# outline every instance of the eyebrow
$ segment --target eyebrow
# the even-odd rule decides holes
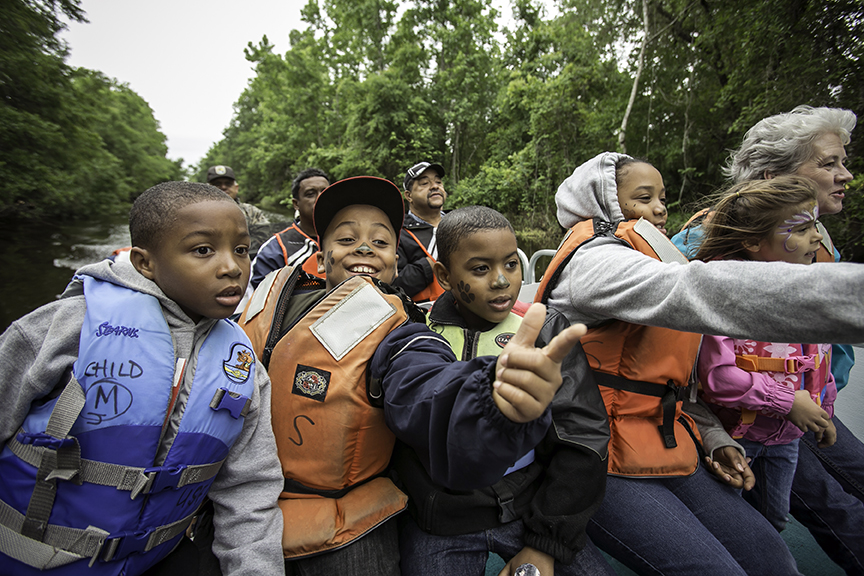
[[[219,228],[206,228],[204,229],[197,229],[190,232],[180,239],[181,242],[189,240],[197,236],[208,238],[220,235]],[[247,238],[251,238],[248,229],[239,234],[242,237]]]
[[[468,262],[475,261],[485,262],[489,261],[493,261],[496,259],[492,257],[478,256],[473,256],[468,259]],[[518,257],[518,251],[514,251],[504,257],[503,259],[508,259],[514,257]]]
[[[371,225],[383,228],[384,229],[393,236],[395,236],[395,234],[391,227],[386,224],[382,222],[371,222]],[[357,225],[359,224],[359,221],[351,221],[348,220],[340,222],[334,229],[334,232],[344,226]]]

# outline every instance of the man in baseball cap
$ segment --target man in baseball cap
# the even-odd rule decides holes
[[[208,168],[206,179],[207,183],[221,189],[236,202],[243,212],[246,218],[248,226],[263,224],[268,224],[269,220],[265,214],[258,208],[250,204],[242,202],[238,199],[239,187],[234,171],[230,166],[220,165],[216,165]]]
[[[405,197],[409,205],[409,210],[406,216],[400,242],[398,267],[399,275],[394,285],[401,287],[417,302],[434,301],[443,291],[437,282],[432,271],[432,264],[437,257],[436,238],[436,230],[443,214],[442,209],[447,197],[442,180],[445,174],[443,165],[426,161],[422,161],[407,169],[403,184]]]

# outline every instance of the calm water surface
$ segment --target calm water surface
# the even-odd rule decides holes
[[[0,281],[0,331],[5,330],[12,321],[55,299],[63,290],[77,268],[103,259],[115,249],[130,245],[126,213],[112,218],[86,222],[57,224],[11,223],[7,222],[0,225],[0,266],[4,272]]]

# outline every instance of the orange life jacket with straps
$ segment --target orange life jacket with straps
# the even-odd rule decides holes
[[[433,276],[432,282],[426,287],[418,293],[411,297],[416,302],[433,302],[445,292],[438,282],[436,277]],[[403,228],[403,231],[410,235],[411,237],[430,260],[434,262],[435,260],[420,240],[409,230]]]
[[[276,240],[279,245],[285,262],[289,262],[290,255],[282,239],[282,234],[292,229],[300,234],[307,239],[314,242],[314,239],[308,236],[295,222],[288,227],[276,234],[275,233]],[[318,249],[304,260],[301,266],[306,273],[324,279],[324,273],[319,273],[318,268],[317,257]],[[317,242],[314,244],[317,246]]]
[[[318,288],[322,285],[292,269],[284,268],[264,278],[238,322],[251,338],[253,348],[270,373],[272,384],[272,424],[286,485],[279,501],[284,520],[283,551],[286,558],[297,558],[337,549],[357,539],[407,507],[407,498],[385,474],[396,439],[384,421],[380,384],[367,381],[367,366],[380,342],[395,328],[405,323],[409,315],[400,296],[383,293],[375,280],[364,276],[350,277],[297,317],[283,322],[288,301],[298,286]],[[283,326],[290,328],[282,335]]]
[[[689,385],[701,339],[701,335],[614,320],[590,327],[581,342],[600,388],[609,418],[610,432],[608,474],[623,476],[650,477],[679,476],[693,474],[698,466],[699,455],[696,443],[701,441],[695,422],[682,411],[683,392]],[[655,259],[686,263],[686,259],[664,235],[646,220],[611,224],[600,220],[580,222],[571,228],[546,271],[534,300],[546,304],[563,270],[579,247],[597,237],[613,235],[627,245]]]

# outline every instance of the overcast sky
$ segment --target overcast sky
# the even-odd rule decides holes
[[[300,19],[300,11],[306,0],[124,0],[82,0],[81,5],[90,23],[72,23],[62,36],[70,47],[69,65],[97,70],[127,84],[148,103],[168,140],[169,159],[183,158],[186,165],[196,164],[221,137],[233,114],[233,107],[253,73],[252,64],[245,60],[244,49],[250,41],[256,44],[266,35],[278,54],[284,54],[289,48],[289,34],[292,29],[302,29],[306,26]],[[492,3],[509,19],[511,13],[508,0],[496,0]]]

